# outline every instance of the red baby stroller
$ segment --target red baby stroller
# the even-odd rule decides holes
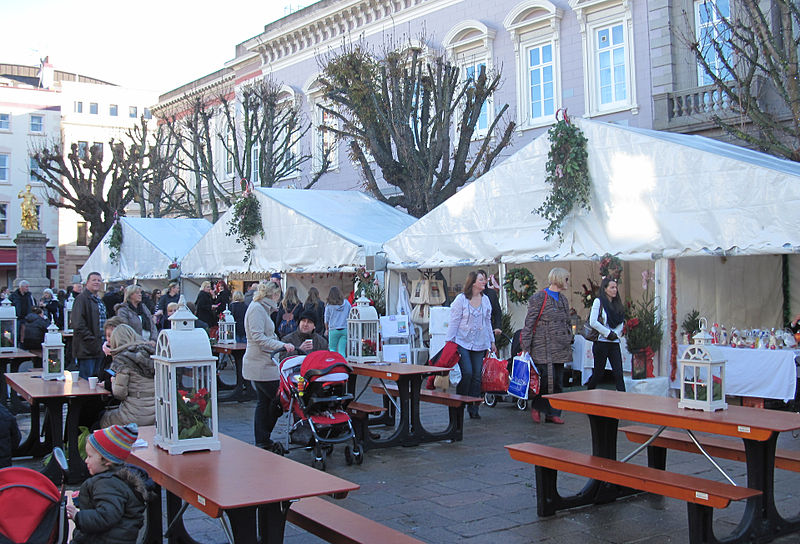
[[[311,465],[325,470],[327,454],[331,453],[335,444],[352,442],[352,448],[348,443],[344,452],[346,464],[351,465],[354,461],[358,464],[363,463],[363,449],[357,440],[350,418],[345,409],[354,396],[347,392],[347,383],[352,371],[340,354],[329,351],[316,351],[309,355],[288,357],[280,363],[280,380],[279,397],[281,404],[289,419],[286,448],[291,443],[304,448],[314,448],[314,459]]]
[[[66,542],[68,534],[66,523],[66,502],[64,496],[64,484],[59,488],[45,475],[29,468],[12,466],[0,470],[0,544],[60,544]],[[63,471],[67,469],[63,451],[57,447],[54,456]]]

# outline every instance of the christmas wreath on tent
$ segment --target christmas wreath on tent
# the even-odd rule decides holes
[[[527,268],[513,268],[505,275],[503,286],[511,302],[523,304],[528,302],[531,296],[535,293],[537,288],[536,281],[532,273]],[[517,288],[517,282],[519,282],[519,288]]]

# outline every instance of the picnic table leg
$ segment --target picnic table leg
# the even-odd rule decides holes
[[[260,505],[258,508],[258,525],[261,538],[261,544],[278,544],[283,543],[286,518],[290,505],[290,501],[284,501]],[[236,542],[239,542],[238,537]],[[233,519],[231,521],[233,526]]]
[[[24,442],[21,443],[18,448],[14,450],[12,455],[15,457],[22,457],[26,456],[41,457],[45,455],[50,451],[47,441],[40,441],[42,427],[40,415],[40,405],[37,401],[31,405],[30,414],[30,431]],[[49,436],[50,432],[48,427],[47,436]]]
[[[155,497],[147,502],[146,507],[146,531],[143,544],[162,544],[163,540],[163,524],[162,517],[163,513],[162,504],[162,489],[160,485],[155,484],[154,493]]]
[[[166,495],[167,519],[169,524],[168,528],[164,536],[168,538],[168,544],[200,544],[189,535],[185,527],[183,520],[183,502],[180,498],[167,490]]]
[[[80,455],[78,442],[80,433],[79,425],[81,410],[85,403],[86,397],[76,397],[68,400],[65,435],[68,450],[69,468],[67,476],[68,483],[80,483],[89,476],[87,468],[84,461]]]
[[[48,432],[50,437],[49,444],[50,448],[60,447],[64,446],[63,436],[64,436],[62,423],[63,419],[63,400],[59,399],[45,399],[43,402],[47,411],[46,420],[49,424],[49,431],[45,431],[47,436]],[[42,473],[48,477],[56,485],[60,485],[63,478],[62,472],[55,459],[51,458],[50,462],[46,466]],[[72,467],[71,460],[68,466]]]

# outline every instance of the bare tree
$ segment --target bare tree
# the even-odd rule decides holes
[[[502,130],[499,123],[508,108],[507,104],[500,107],[484,134],[477,138],[478,124],[482,111],[501,84],[501,72],[489,74],[482,68],[475,78],[462,77],[460,68],[438,54],[423,60],[420,49],[412,47],[391,49],[378,57],[360,44],[353,44],[324,62],[321,82],[325,96],[331,104],[320,106],[341,123],[341,127],[325,126],[348,144],[351,159],[360,165],[366,189],[379,199],[389,204],[402,206],[412,215],[420,217],[451,196],[466,183],[485,173],[494,163],[500,153],[510,142],[515,125],[512,120]],[[373,158],[386,183],[399,189],[402,195],[387,196],[381,189],[367,154]]]
[[[247,179],[263,187],[271,187],[281,181],[299,173],[301,166],[311,158],[310,154],[301,152],[300,143],[312,125],[304,120],[298,104],[294,102],[293,97],[284,95],[280,85],[268,78],[260,80],[243,86],[236,91],[228,90],[217,95],[223,120],[219,136],[227,153],[233,158],[235,175],[241,179]],[[330,161],[327,155],[303,188],[311,188],[329,168]],[[233,135],[228,139],[227,134]]]
[[[684,36],[684,40],[707,76],[740,116],[739,120],[714,113],[712,117],[716,124],[732,136],[759,150],[795,161],[800,161],[800,83],[798,79],[798,49],[800,45],[800,6],[796,0],[743,0],[730,4],[732,11],[728,14],[726,2],[724,10],[717,2],[707,0],[699,9],[704,10],[704,19],[709,22],[699,38]],[[688,22],[689,14],[684,14]]]
[[[30,151],[37,168],[30,173],[44,184],[49,205],[72,210],[82,217],[88,224],[90,233],[89,248],[94,250],[113,223],[117,215],[124,215],[125,206],[134,198],[128,180],[140,176],[141,161],[140,150],[134,145],[127,149],[122,142],[111,140],[110,145],[112,156],[107,166],[103,167],[103,148],[97,145],[87,149],[81,148],[76,144],[71,144],[69,153],[65,155],[60,143],[46,144]]]

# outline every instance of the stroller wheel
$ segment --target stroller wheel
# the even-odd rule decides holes
[[[313,461],[312,462],[312,467],[324,471],[326,470],[326,461],[324,457],[320,458],[315,457]]]
[[[274,442],[271,447],[271,451],[276,454],[283,456],[286,455],[287,451],[285,447],[281,443],[277,442]]]
[[[526,399],[524,399],[518,398],[516,401],[516,405],[519,411],[524,411],[527,409],[528,403]]]
[[[355,461],[357,465],[361,465],[363,463],[364,457],[363,449],[360,443],[356,443],[353,448],[353,456]]]
[[[484,398],[484,403],[489,407],[493,407],[497,404],[497,399],[495,395],[491,393],[485,393]]]
[[[346,463],[349,466],[353,464],[353,457],[352,452],[350,446],[346,446],[344,451],[344,455]]]

